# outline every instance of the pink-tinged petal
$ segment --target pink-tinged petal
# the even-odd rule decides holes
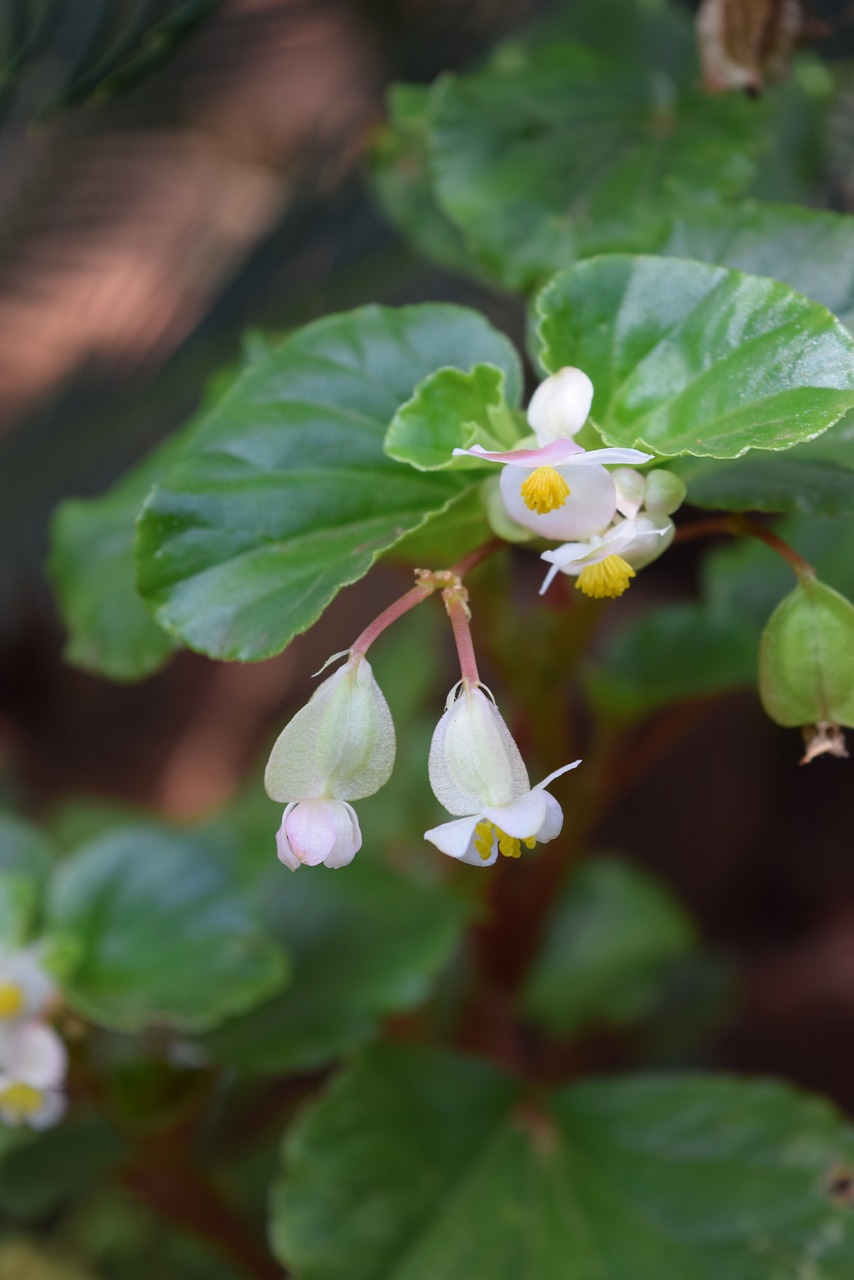
[[[285,825],[289,814],[296,805],[292,803],[285,808],[281,824],[276,834],[277,854],[279,860],[292,871],[297,870],[302,864],[291,849],[287,837]]]
[[[546,804],[546,812],[544,821],[536,837],[539,843],[547,843],[556,838],[562,830],[564,818],[561,806],[549,793],[543,792]]]
[[[522,840],[534,837],[544,823],[546,810],[545,793],[539,789],[533,789],[507,805],[484,810],[484,816],[503,832],[512,837]]]
[[[41,1023],[27,1023],[16,1027],[4,1038],[2,1067],[5,1074],[12,1079],[39,1089],[54,1088],[63,1081],[67,1067],[67,1052],[63,1041],[51,1027]]]
[[[324,864],[330,868],[340,868],[349,864],[362,845],[362,838],[357,816],[352,806],[345,802],[340,802],[335,811],[334,820],[336,828],[336,838],[332,849],[325,859]]]
[[[529,470],[545,466],[557,466],[584,453],[583,448],[570,439],[560,439],[541,448],[531,449],[521,449],[503,452],[490,452],[477,445],[465,450],[457,448],[453,450],[454,455],[466,454],[485,460],[514,466]]]
[[[604,465],[625,464],[638,465],[651,460],[655,456],[635,449],[615,447],[607,447],[599,449],[584,451],[581,456],[568,461],[567,465],[577,466],[582,465]]]
[[[442,852],[458,860],[466,860],[466,854],[473,846],[475,829],[481,819],[480,815],[459,818],[440,825],[427,831],[424,838],[432,843]]]
[[[313,799],[297,802],[284,821],[284,828],[289,848],[300,862],[308,866],[320,865],[332,851],[337,836],[333,806],[336,802],[326,799]]]
[[[580,539],[587,540],[609,525],[616,513],[616,490],[610,473],[603,467],[558,467],[557,471],[566,480],[571,492],[560,508],[542,515],[528,508],[520,491],[528,473],[524,469],[507,465],[500,474],[499,489],[504,506],[512,520],[536,535],[546,539],[564,542]]]

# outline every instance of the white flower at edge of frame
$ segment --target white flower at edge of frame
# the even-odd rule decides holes
[[[42,1012],[56,994],[56,984],[44,969],[40,960],[40,949],[37,945],[0,953],[0,1026],[30,1018]]]
[[[0,1033],[0,1122],[14,1126],[23,1125],[40,1131],[57,1123],[65,1112],[66,1100],[60,1089],[67,1070],[67,1053],[63,1041],[51,1027],[38,1022],[29,1022],[5,1028]]]
[[[424,837],[449,856],[478,865],[492,865],[500,851],[507,856],[519,856],[522,844],[550,841],[561,831],[563,816],[559,804],[544,790],[550,781],[580,764],[580,760],[564,767],[533,788],[517,746],[488,691],[462,680],[451,692],[431,742],[429,771],[431,786],[439,802],[457,819],[428,830]]]
[[[325,797],[291,803],[286,807],[277,836],[278,859],[291,870],[296,870],[302,865],[314,866],[322,863],[331,868],[339,868],[349,864],[361,847],[362,839],[358,819],[354,809],[347,802]]]

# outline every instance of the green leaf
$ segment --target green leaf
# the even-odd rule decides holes
[[[577,45],[546,37],[530,45],[500,49],[486,68],[465,76],[445,75],[433,87],[430,104],[429,142],[431,166],[440,205],[464,233],[486,267],[507,287],[527,289],[573,259],[610,250],[643,251],[652,249],[665,236],[673,201],[687,196],[708,201],[742,194],[753,179],[754,164],[772,108],[731,96],[713,98],[694,87],[695,67],[684,67],[684,84],[661,69],[628,67],[621,61],[608,61]]]
[[[680,459],[673,466],[688,486],[690,502],[697,506],[716,509],[841,516],[854,514],[854,419],[849,415],[816,439],[771,456],[749,456],[736,460]]]
[[[205,1037],[204,1044],[215,1059],[243,1070],[274,1073],[311,1070],[364,1043],[375,1034],[379,1020],[388,1014],[413,1008],[424,1000],[439,969],[451,959],[468,912],[466,904],[437,887],[415,884],[373,862],[363,851],[345,873],[320,867],[292,874],[276,864],[271,830],[269,850],[274,872],[260,883],[270,931],[286,947],[294,970],[287,991]]]
[[[827,1104],[783,1085],[704,1076],[645,1076],[575,1085],[546,1100],[525,1098],[520,1087],[491,1066],[441,1053],[383,1046],[342,1077],[304,1119],[285,1145],[285,1173],[273,1193],[271,1232],[276,1255],[305,1280],[464,1280],[474,1276],[498,1280],[758,1280],[782,1280],[795,1274],[820,1280],[846,1280],[854,1263],[854,1216],[827,1191],[832,1178],[854,1158],[854,1135]]]
[[[439,370],[420,383],[411,399],[397,411],[386,436],[385,449],[389,456],[423,470],[483,466],[474,459],[453,458],[453,448],[467,448],[476,443],[496,451],[512,448],[523,432],[510,410],[518,407],[521,390],[521,371],[514,348],[507,342],[507,365],[517,369],[509,394],[505,394],[506,374],[494,365],[477,364],[469,373],[454,368]]]
[[[418,253],[446,268],[467,275],[478,274],[475,261],[466,246],[463,235],[440,207],[434,193],[427,150],[427,134],[429,90],[425,85],[399,84],[391,87],[388,97],[388,120],[374,137],[369,157],[373,191],[385,214]]]
[[[675,898],[650,875],[614,858],[598,858],[583,865],[553,910],[523,993],[523,1011],[554,1033],[565,1034],[592,1022],[622,1025],[645,1017],[653,1008],[675,962],[689,956],[696,944],[693,926]]]
[[[33,930],[37,914],[39,892],[33,879],[20,873],[4,871],[0,873],[0,949],[16,949],[23,946],[28,941]]]
[[[399,309],[370,307],[320,320],[292,335],[250,366],[211,412],[182,458],[149,497],[140,520],[137,552],[139,587],[161,623],[191,647],[215,657],[257,660],[276,654],[313,623],[340,588],[361,578],[380,554],[445,507],[466,488],[467,480],[457,474],[423,475],[384,456],[382,442],[393,415],[426,375],[443,366],[465,369],[493,360],[497,348],[506,345],[480,315],[452,305],[429,304]]]
[[[79,937],[82,946],[66,985],[67,1000],[87,1018],[119,1030],[138,1030],[154,1022],[187,1029],[205,1029],[262,1000],[282,985],[287,971],[282,951],[268,936],[241,894],[236,877],[201,837],[140,824],[116,830],[79,849],[63,862],[53,877],[49,902],[50,927]]]
[[[776,279],[829,308],[850,329],[854,323],[854,216],[784,204],[769,204],[747,201],[715,207],[692,206],[673,215],[666,239],[657,248],[657,252],[680,258],[697,259]]]
[[[586,687],[600,708],[629,719],[647,714],[661,706],[684,699],[702,697],[753,684],[756,677],[759,630],[755,623],[727,614],[723,615],[703,604],[693,602],[659,606],[626,624],[608,637],[601,659],[584,673]]]
[[[38,883],[43,882],[47,877],[55,856],[54,846],[39,830],[30,824],[8,813],[0,813],[0,871],[11,872]]]
[[[134,585],[133,546],[136,515],[153,482],[163,469],[164,451],[160,450],[105,495],[93,500],[68,500],[57,509],[52,526],[52,547],[48,568],[69,638],[63,654],[67,661],[85,670],[119,681],[140,680],[160,668],[178,644],[157,624],[138,595]]]
[[[608,444],[646,447],[657,454],[735,458],[752,449],[781,450],[819,435],[854,406],[854,342],[838,321],[824,308],[774,281],[681,259],[614,255],[587,260],[558,275],[537,298],[542,363],[548,373],[570,363],[585,369],[596,387],[592,414]]]
[[[0,1156],[0,1207],[6,1214],[25,1219],[43,1217],[106,1176],[116,1173],[118,1165],[128,1156],[124,1144],[101,1116],[88,1116],[67,1121],[56,1129],[25,1139]]]

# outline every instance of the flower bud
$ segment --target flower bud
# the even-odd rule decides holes
[[[580,369],[573,367],[565,367],[549,377],[537,387],[529,403],[527,413],[529,424],[536,434],[538,443],[542,446],[557,440],[571,438],[580,430],[589,415],[594,393],[593,385],[589,377]]]
[[[286,803],[329,797],[344,801],[352,801],[374,794],[390,778],[395,756],[395,734],[389,709],[365,656],[356,654],[320,685],[306,706],[297,713],[283,730],[273,747],[265,773],[265,788],[271,799]]]
[[[661,468],[650,471],[647,475],[644,496],[644,507],[651,514],[657,516],[667,516],[675,512],[685,499],[687,490],[684,481],[673,472]]]
[[[760,645],[759,672],[760,696],[767,715],[783,726],[820,726],[822,735],[832,741],[834,726],[854,727],[854,605],[830,587],[805,575],[794,590],[778,605],[767,624]]]

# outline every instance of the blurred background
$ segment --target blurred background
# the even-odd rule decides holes
[[[52,511],[64,497],[97,495],[197,409],[209,377],[238,359],[246,329],[280,333],[317,316],[370,301],[454,300],[477,306],[521,342],[523,303],[435,271],[410,253],[376,210],[362,174],[363,149],[382,116],[385,90],[395,80],[429,81],[442,70],[468,65],[494,43],[551,8],[542,0],[0,0],[0,796],[7,806],[47,819],[72,796],[98,796],[188,819],[216,809],[255,771],[274,732],[305,696],[318,653],[339,650],[406,582],[387,568],[340,596],[311,636],[274,661],[242,668],[179,652],[163,672],[141,685],[114,685],[63,663],[63,636],[43,568]],[[771,725],[752,694],[738,693],[690,705],[681,720],[646,726],[632,775],[595,843],[657,871],[691,910],[712,947],[737,962],[744,979],[737,1009],[714,1049],[718,1066],[783,1074],[854,1108],[854,830],[850,763],[828,759],[798,770],[798,735]],[[854,210],[854,100],[842,81],[814,202]],[[632,610],[694,592],[701,546],[676,547],[632,592]],[[815,46],[842,69],[854,50],[854,16],[842,0],[812,7],[817,21],[836,24]],[[512,571],[531,571],[523,554]]]

